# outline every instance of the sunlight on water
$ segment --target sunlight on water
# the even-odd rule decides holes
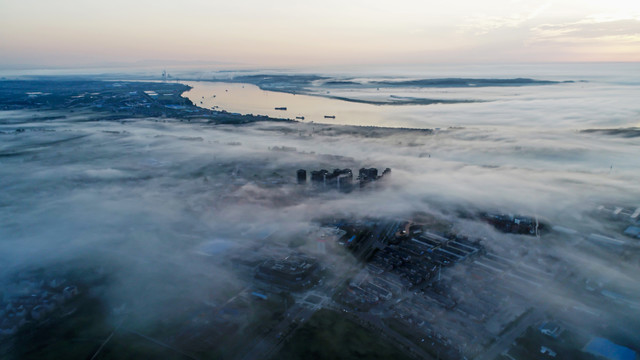
[[[296,119],[302,117],[299,121],[337,124],[372,125],[381,126],[385,124],[384,112],[379,110],[379,106],[374,105],[354,103],[315,96],[266,91],[262,90],[255,85],[245,84],[214,82],[184,82],[194,88],[183,95],[199,106],[217,110],[223,110],[233,113],[264,115],[276,118]],[[276,110],[276,108],[286,108],[286,110]],[[325,116],[333,116],[336,118],[325,118]]]
[[[263,115],[306,122],[348,125],[420,128],[445,128],[453,126],[490,126],[562,128],[633,126],[637,124],[637,109],[635,97],[628,84],[609,83],[596,80],[585,82],[573,79],[578,82],[530,86],[478,87],[441,88],[435,87],[340,88],[320,87],[304,90],[314,95],[305,95],[263,90],[251,84],[197,81],[184,81],[193,89],[183,94],[197,106],[234,113]],[[328,98],[333,96],[364,101],[386,101],[399,98],[472,101],[468,103],[416,105],[379,105]],[[545,109],[542,117],[539,109]]]

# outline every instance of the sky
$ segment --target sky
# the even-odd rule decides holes
[[[447,1],[417,0],[345,0],[307,1],[279,0],[268,1],[250,0],[223,1],[200,0],[169,1],[163,0],[56,0],[0,0],[0,67],[47,66],[51,67],[82,66],[140,62],[193,63],[216,63],[269,66],[367,64],[583,62],[622,61],[640,61],[640,2],[631,0],[451,0]]]

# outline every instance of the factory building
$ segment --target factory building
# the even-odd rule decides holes
[[[636,352],[631,349],[614,343],[607,339],[598,337],[594,337],[584,348],[583,351],[587,352],[596,356],[599,358],[609,360],[635,360],[638,358]]]
[[[316,274],[319,267],[317,259],[300,254],[293,254],[281,259],[271,259],[264,262],[258,267],[255,276],[256,278],[267,282],[267,283],[295,290],[309,288],[315,285],[317,278]]]

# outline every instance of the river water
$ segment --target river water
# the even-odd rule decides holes
[[[233,113],[264,115],[277,118],[296,119],[303,122],[351,125],[421,128],[444,128],[452,126],[504,126],[558,128],[580,128],[637,126],[640,122],[640,108],[637,104],[638,86],[632,83],[621,83],[592,76],[589,81],[581,81],[584,77],[573,76],[564,79],[576,82],[545,85],[510,87],[428,88],[409,87],[336,89],[332,88],[314,88],[314,96],[262,90],[257,85],[236,83],[199,81],[184,81],[193,88],[184,94],[197,105],[209,109],[223,110]],[[478,102],[449,104],[415,105],[376,105],[339,100],[327,96],[333,96],[371,100],[387,100],[394,97],[406,97],[428,99],[469,100]],[[275,110],[284,106],[287,110]]]
[[[183,94],[197,105],[209,109],[224,110],[234,113],[264,115],[276,118],[284,118],[294,120],[298,117],[305,117],[299,121],[335,124],[349,124],[383,126],[388,122],[388,117],[384,115],[390,111],[383,107],[374,105],[350,102],[323,97],[262,90],[257,85],[247,84],[216,82],[184,82],[193,89]],[[394,126],[402,126],[402,122],[395,122]],[[275,110],[284,106],[287,110]],[[324,116],[333,116],[336,118],[328,118]]]

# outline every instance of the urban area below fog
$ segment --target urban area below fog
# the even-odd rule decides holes
[[[640,315],[640,192],[638,185],[638,128],[633,126],[633,103],[604,121],[567,99],[546,98],[558,86],[590,86],[579,83],[545,83],[500,91],[526,92],[526,107],[493,90],[464,90],[465,101],[418,103],[446,116],[458,116],[456,126],[412,128],[408,126],[380,127],[314,122],[284,115],[279,119],[202,106],[183,94],[190,88],[178,82],[167,82],[166,74],[156,82],[50,79],[0,81],[0,264],[0,353],[2,358],[120,358],[124,352],[131,358],[222,359],[294,359],[332,351],[335,357],[442,359],[638,359]],[[541,122],[505,126],[516,113],[528,114],[534,106]],[[493,123],[473,119],[475,106],[498,109]],[[625,90],[602,87],[613,102]],[[307,96],[327,95],[323,87]],[[561,113],[571,103],[571,114]]]

